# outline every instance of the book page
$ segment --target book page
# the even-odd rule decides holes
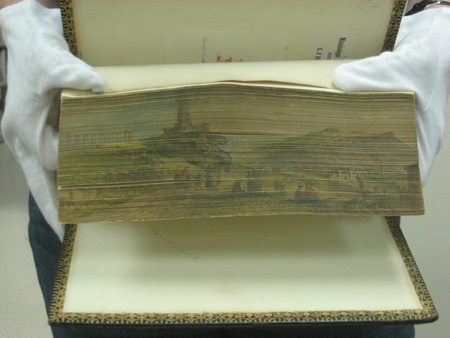
[[[244,217],[140,223],[80,224],[78,227],[65,300],[64,312],[127,313],[184,313],[330,311],[363,311],[420,310],[422,307],[395,242],[383,217],[278,216],[274,217]]]
[[[326,88],[335,88],[333,84],[333,72],[336,67],[351,60],[326,60],[321,61],[302,61],[258,62],[236,63],[204,64],[162,65],[129,66],[115,67],[98,67],[94,68],[106,79],[106,93],[111,93],[153,88],[159,88],[230,81],[243,82],[264,82],[281,83]],[[66,96],[72,91],[65,91]]]
[[[388,28],[393,30],[393,40],[398,27],[390,26],[393,7],[401,14],[403,0],[327,0],[317,1],[295,0],[242,0],[238,1],[200,0],[189,1],[179,0],[126,0],[72,0],[78,48],[82,59],[94,66],[158,64],[235,62],[295,60],[315,60],[361,58],[379,54],[382,50]]]

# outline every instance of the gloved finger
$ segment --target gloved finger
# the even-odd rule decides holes
[[[29,74],[24,80],[31,89],[30,94],[34,100],[39,101],[49,96],[49,92],[56,89],[67,88],[83,90],[91,90],[95,92],[104,92],[105,82],[102,76],[95,72],[93,68],[74,56],[69,52],[67,44],[64,39],[57,31],[44,27],[40,27],[30,35],[29,40],[34,39],[33,43],[30,41],[29,45],[38,47],[42,45],[42,48],[34,48],[24,53],[20,66],[20,71],[24,74]],[[30,71],[30,65],[34,66]]]
[[[334,73],[334,82],[337,87],[345,91],[394,91],[398,90],[413,91],[417,92],[419,88],[423,83],[423,77],[435,78],[437,69],[429,61],[429,53],[408,48],[404,48],[397,52],[387,52],[383,53],[379,56],[364,59],[339,66]]]
[[[68,52],[62,52],[65,54],[60,56],[61,62],[52,69],[49,74],[49,80],[54,88],[67,88],[81,90],[90,90],[97,93],[103,92],[105,89],[105,79],[90,66],[78,59]]]

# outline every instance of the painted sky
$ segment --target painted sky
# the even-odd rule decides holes
[[[103,97],[99,100],[86,101],[81,105],[76,102],[69,102],[63,109],[61,131],[63,136],[66,131],[65,126],[70,126],[70,133],[85,132],[96,132],[128,128],[133,130],[133,141],[163,134],[163,128],[173,127],[176,122],[180,98],[188,104],[192,124],[209,123],[210,131],[223,134],[231,140],[234,135],[248,135],[249,147],[253,141],[262,139],[274,141],[331,128],[338,129],[344,133],[375,134],[394,132],[395,137],[405,142],[415,141],[415,127],[411,111],[406,114],[395,107],[398,100],[374,99],[370,102],[364,101],[349,103],[348,99],[333,98],[330,102],[322,97],[307,99],[301,96],[286,98],[275,95],[258,96],[253,93],[241,92],[237,94],[223,90],[211,93],[205,93],[193,90],[185,92],[168,92],[161,96],[153,94],[132,95],[127,99],[122,96],[110,97]],[[375,113],[367,108],[377,104],[379,112]]]

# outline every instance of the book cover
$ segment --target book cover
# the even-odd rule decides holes
[[[398,224],[393,218],[373,217],[303,216],[226,218],[213,222],[206,220],[192,220],[103,224],[99,223],[72,225],[67,227],[49,318],[52,325],[81,327],[97,325],[170,329],[175,327],[206,328],[223,325],[235,328],[244,326],[353,324],[370,325],[414,324],[432,322],[439,316]]]

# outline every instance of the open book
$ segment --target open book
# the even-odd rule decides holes
[[[105,95],[66,90],[62,95],[58,179],[60,221],[66,223],[128,221],[201,217],[285,214],[411,215],[424,213],[419,174],[413,93],[346,93],[332,88],[331,77],[337,61],[298,61],[261,63],[178,65],[98,68],[105,77],[109,86]]]
[[[343,93],[333,88],[331,74],[340,61],[272,62],[294,59],[362,58],[392,48],[406,1],[302,0],[187,1],[181,0],[63,0],[62,5],[66,36],[73,52],[92,65],[184,63],[172,65],[96,68],[108,80],[105,94],[64,91],[62,99],[58,178],[60,222],[80,223],[67,226],[49,319],[53,325],[113,325],[165,327],[180,326],[198,327],[283,324],[416,323],[437,320],[437,313],[395,218],[378,216],[356,217],[346,215],[399,215],[423,213],[414,118],[414,95],[410,93]]]

